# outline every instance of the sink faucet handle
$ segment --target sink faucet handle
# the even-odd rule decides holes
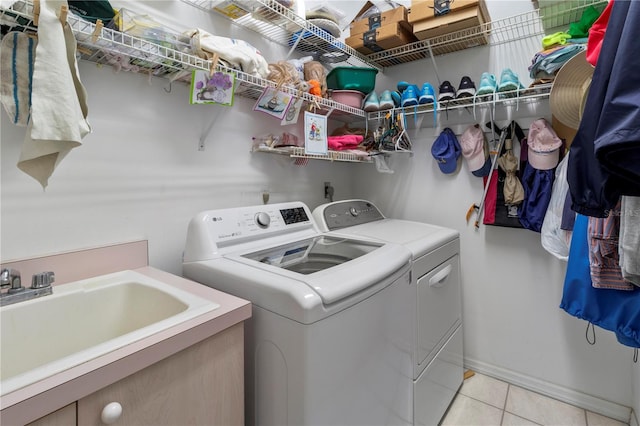
[[[31,288],[40,288],[49,287],[55,280],[55,276],[54,272],[50,271],[38,273],[32,276],[32,283]]]
[[[14,269],[10,268],[3,268],[0,272],[0,287],[11,287],[11,289],[21,289],[21,277],[20,272]]]

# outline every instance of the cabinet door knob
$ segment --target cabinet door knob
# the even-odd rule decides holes
[[[111,402],[104,407],[101,414],[101,419],[104,424],[112,424],[116,422],[120,417],[122,413],[122,407],[120,403],[116,402]]]

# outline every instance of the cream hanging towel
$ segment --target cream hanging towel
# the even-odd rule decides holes
[[[75,147],[81,145],[82,138],[92,130],[87,119],[87,95],[79,77],[76,56],[76,40],[69,25],[65,21],[62,25],[59,16],[62,5],[68,6],[65,0],[40,0],[40,11],[38,27],[38,43],[34,65],[33,78],[31,119],[28,126],[18,165],[20,169],[34,178],[45,188],[52,173],[61,160]]]

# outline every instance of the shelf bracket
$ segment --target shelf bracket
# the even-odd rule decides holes
[[[220,115],[220,111],[218,111],[212,118],[210,122],[207,126],[206,128],[201,135],[199,139],[198,147],[198,151],[204,151],[205,149],[205,143],[209,136],[213,128],[215,123]]]
[[[438,80],[438,86],[442,83],[440,79],[437,66],[433,52],[431,45],[431,43],[427,40],[426,42],[430,57],[433,65],[437,80]]]
[[[300,41],[303,37],[303,33],[301,32],[294,43],[291,47],[284,59],[285,60],[289,59],[291,56],[291,55],[296,49]]]

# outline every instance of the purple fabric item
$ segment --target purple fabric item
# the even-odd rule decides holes
[[[634,285],[623,278],[621,269],[619,263],[618,247],[619,243],[620,219],[620,202],[615,209],[605,218],[596,218],[590,217],[588,222],[589,246],[589,257],[592,285],[597,288],[613,289],[631,291],[635,289]]]

